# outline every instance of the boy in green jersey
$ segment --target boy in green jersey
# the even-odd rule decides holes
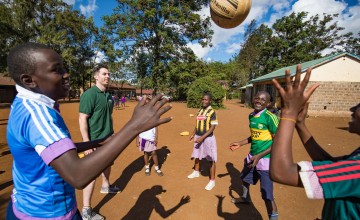
[[[260,180],[262,197],[265,202],[269,219],[273,220],[278,219],[277,207],[273,195],[273,183],[269,175],[270,153],[274,135],[275,135],[277,128],[279,122],[277,116],[270,112],[267,108],[271,103],[270,100],[270,95],[265,91],[261,91],[256,94],[253,100],[254,111],[249,116],[251,136],[240,141],[231,143],[229,148],[233,151],[246,144],[251,143],[250,152],[244,160],[244,167],[241,173],[241,178],[243,181],[243,195],[239,199],[232,198],[233,203],[250,202],[249,190],[250,184],[255,185],[259,179]]]

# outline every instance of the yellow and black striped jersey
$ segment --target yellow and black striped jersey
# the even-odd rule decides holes
[[[204,109],[200,109],[198,112],[196,120],[196,135],[198,135],[200,136],[204,134],[210,129],[211,125],[218,125],[218,123],[216,113],[214,109],[210,106],[208,106],[208,107]],[[210,136],[214,135],[212,134],[208,135]]]

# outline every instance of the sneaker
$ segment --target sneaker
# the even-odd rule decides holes
[[[107,187],[101,187],[100,193],[105,194],[112,193],[110,194],[115,194],[120,192],[120,189],[116,186],[109,185],[111,186]]]
[[[85,220],[103,220],[105,219],[104,216],[101,215],[93,211],[91,207],[86,209],[83,208],[82,211],[82,219]]]
[[[232,203],[237,204],[242,204],[240,203],[245,204],[249,204],[250,202],[250,200],[246,198],[242,197],[238,198],[232,198],[231,201]]]
[[[151,172],[150,174],[150,168],[145,168],[145,174],[146,176],[150,176]]]
[[[215,185],[215,181],[211,180],[210,180],[208,184],[206,185],[205,189],[209,191],[213,189]]]
[[[188,176],[189,179],[195,178],[200,176],[199,171],[194,171],[189,175]]]
[[[163,176],[164,175],[162,171],[159,169],[157,170],[156,171],[157,175],[159,176]]]

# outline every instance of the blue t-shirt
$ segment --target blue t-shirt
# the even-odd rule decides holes
[[[12,104],[7,127],[7,139],[13,158],[13,167],[12,171],[14,186],[12,197],[13,205],[13,209],[16,216],[21,219],[32,217],[36,217],[56,219],[70,219],[75,213],[77,209],[75,193],[75,189],[62,178],[49,164],[55,159],[64,153],[75,148],[63,119],[59,113],[53,107],[55,101],[43,95],[35,93],[16,85],[16,88],[19,92]]]

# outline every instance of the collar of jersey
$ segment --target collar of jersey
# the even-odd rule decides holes
[[[95,87],[97,92],[100,93],[101,93],[105,94],[107,91],[108,90],[103,91],[99,90],[101,89],[95,85],[93,86]]]
[[[36,93],[22,87],[17,84],[16,85],[16,89],[18,93],[17,96],[23,98],[33,100],[37,102],[40,102],[52,108],[53,108],[55,101],[48,97],[42,94]]]
[[[257,113],[255,113],[255,109],[251,114],[255,117],[259,117],[265,110],[268,110],[266,108],[261,111]]]
[[[206,110],[212,108],[210,104],[208,107],[203,110]]]

